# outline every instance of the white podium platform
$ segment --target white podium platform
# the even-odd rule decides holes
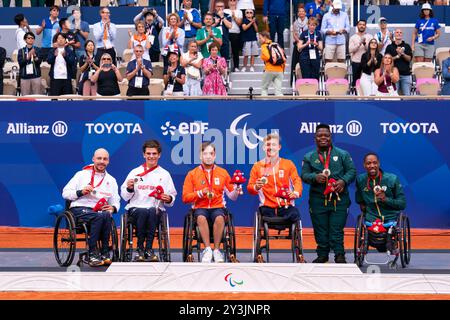
[[[450,294],[450,275],[398,274],[363,273],[353,264],[340,265],[336,264],[287,264],[275,263],[263,264],[247,263],[227,264],[173,263],[113,263],[106,272],[78,272],[77,268],[70,267],[67,272],[0,272],[0,291],[58,291],[62,292],[77,291],[93,292],[97,291],[118,292],[206,292],[303,293],[372,293],[415,294]]]

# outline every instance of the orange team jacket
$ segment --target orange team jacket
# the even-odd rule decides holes
[[[287,185],[291,188],[290,189],[298,194],[298,197],[301,197],[303,188],[302,185],[302,181],[294,164],[291,160],[280,158],[278,163],[272,167],[270,164],[266,164],[265,160],[262,160],[254,164],[250,174],[249,182],[247,188],[248,192],[253,195],[259,195],[260,201],[260,206],[267,206],[273,208],[279,207],[285,205],[284,200],[283,200],[274,196],[282,186]],[[256,191],[255,186],[256,180],[261,178],[265,175],[268,180],[267,184],[262,187],[259,191]],[[293,200],[289,203],[293,204]]]
[[[212,170],[208,172],[203,170],[201,165],[199,166],[189,172],[186,177],[183,186],[182,201],[185,203],[193,203],[192,208],[224,208],[226,203],[225,198],[225,192],[231,200],[236,200],[238,193],[234,185],[230,183],[231,179],[227,171],[215,164]],[[214,195],[212,199],[209,199],[206,194],[202,194],[202,190],[209,187],[208,181],[211,181],[212,191]],[[211,177],[211,172],[212,174],[212,180]]]

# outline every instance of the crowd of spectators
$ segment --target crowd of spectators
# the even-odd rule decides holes
[[[117,27],[112,21],[109,7],[103,7],[99,9],[100,21],[93,24],[91,33],[88,23],[82,20],[80,8],[73,9],[71,19],[59,18],[60,8],[49,3],[49,16],[45,17],[33,33],[25,16],[20,14],[15,15],[18,70],[21,95],[42,94],[41,66],[44,62],[50,65],[48,92],[52,96],[76,93],[87,96],[111,96],[120,95],[119,83],[127,80],[129,96],[150,95],[149,88],[153,74],[153,65],[161,61],[163,65],[163,95],[171,96],[227,95],[227,75],[231,72],[255,72],[255,60],[259,55],[265,64],[261,81],[262,95],[268,95],[268,86],[273,85],[276,95],[282,95],[282,83],[287,61],[283,49],[285,44],[283,32],[287,17],[285,13],[289,4],[288,0],[264,0],[262,24],[258,22],[253,1],[243,0],[212,0],[213,12],[196,9],[204,7],[202,1],[183,0],[181,10],[168,14],[165,22],[155,9],[145,8],[134,17],[135,30],[128,30],[128,48],[133,50],[132,58],[125,64],[126,74],[120,72],[116,46]],[[309,3],[298,3],[296,17],[291,28],[294,40],[290,62],[291,86],[295,77],[320,80],[323,65],[330,62],[345,63],[349,57],[352,89],[359,86],[362,95],[410,95],[413,82],[411,72],[411,62],[432,62],[436,51],[435,42],[441,35],[439,22],[433,15],[433,9],[429,2],[423,2],[410,42],[403,38],[403,29],[389,29],[387,19],[382,17],[378,20],[380,29],[374,34],[366,33],[366,21],[360,19],[357,23],[354,34],[350,37],[350,21],[345,6],[349,4],[340,0],[317,0]],[[442,63],[443,94],[448,94],[450,77],[449,61]],[[277,64],[272,58],[274,41],[279,48],[281,59]],[[43,36],[40,46],[35,43],[35,34]],[[239,56],[243,55],[243,65],[240,66]],[[433,1],[436,6],[443,1]],[[397,4],[409,4],[407,0]]]

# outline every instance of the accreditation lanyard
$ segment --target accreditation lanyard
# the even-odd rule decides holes
[[[97,185],[95,187],[94,184],[95,170],[93,166],[92,170],[91,177],[89,185],[93,187],[95,189],[99,187],[103,182],[106,176],[106,171],[103,177]]]
[[[368,177],[367,182],[367,188],[368,190],[372,190],[374,195],[374,202],[378,212],[378,215],[382,218],[383,224],[384,222],[384,216],[382,216],[380,208],[379,208],[377,199],[374,190],[375,186],[380,185],[382,180],[382,173],[380,169],[378,176],[378,178],[379,180],[377,185],[376,181],[377,177],[373,178]],[[370,180],[371,181],[373,182],[373,186],[371,188],[370,184]]]
[[[139,174],[137,174],[138,177],[142,177],[153,171],[158,168],[158,165],[155,166],[151,168],[147,168],[145,163],[141,166],[144,168],[144,172],[143,172]]]
[[[31,75],[29,74],[34,74],[35,66],[34,57],[31,57],[30,62],[32,63],[27,63],[26,68],[26,74]],[[24,54],[27,58],[28,56],[29,51],[33,49],[34,47],[33,45],[31,49],[26,46],[24,52]],[[25,59],[26,61],[26,58]]]
[[[312,35],[308,30],[308,36],[309,40],[311,40],[311,36],[313,35],[314,36],[313,39],[313,43],[317,41],[317,35],[315,30],[313,34]],[[314,45],[310,43],[309,47],[314,49]]]
[[[203,165],[202,163],[201,167],[205,177],[208,189],[210,194],[212,194],[212,187],[213,179],[214,169],[215,165],[212,167],[210,172],[209,179],[208,176],[207,171]],[[211,204],[212,198],[211,199],[208,195],[209,202],[209,206]]]

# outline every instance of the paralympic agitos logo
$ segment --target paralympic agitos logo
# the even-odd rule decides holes
[[[237,285],[240,286],[244,284],[244,282],[243,280],[239,281],[234,280],[231,275],[233,274],[231,273],[230,273],[226,275],[224,279],[226,283],[227,281],[231,287],[236,287]]]

